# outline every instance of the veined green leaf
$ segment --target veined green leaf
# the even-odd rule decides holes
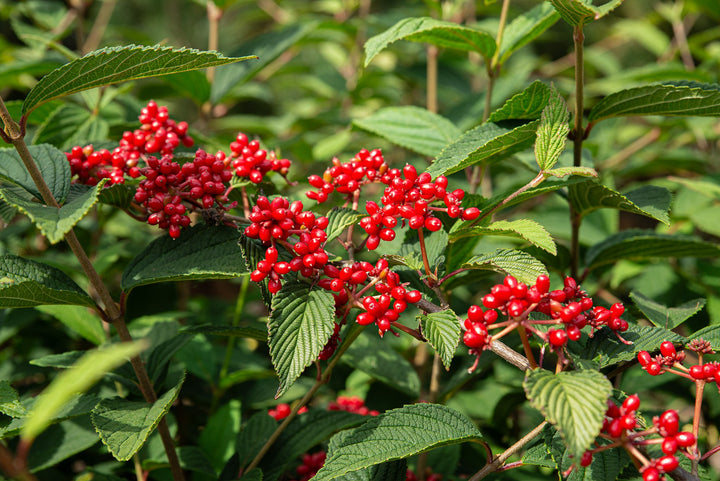
[[[379,110],[367,117],[353,121],[354,125],[386,139],[393,143],[427,156],[434,157],[448,144],[456,139],[461,135],[461,131],[447,119],[426,109],[414,106],[402,106],[400,107],[387,107]]]
[[[132,80],[193,70],[227,64],[256,57],[227,58],[215,52],[205,52],[193,49],[155,46],[151,47],[130,45],[119,47],[110,47],[92,52],[54,70],[42,78],[31,90],[26,97],[22,112],[25,116],[39,105],[53,99],[96,87]]]
[[[555,23],[560,17],[550,2],[545,1],[529,10],[521,13],[510,22],[506,27],[501,41],[499,57],[499,63],[502,64],[509,58],[511,54],[536,38]]]
[[[328,222],[328,226],[326,229],[328,242],[338,237],[350,226],[358,222],[363,216],[363,215],[353,209],[340,207],[335,207],[327,214]]]
[[[461,336],[461,328],[457,316],[451,309],[420,316],[420,324],[422,332],[425,337],[438,354],[447,370],[449,369]]]
[[[594,168],[578,166],[580,167],[564,167],[553,169],[548,170],[544,172],[545,177],[547,178],[551,176],[560,178],[568,176],[596,177],[599,175]]]
[[[542,412],[550,422],[558,428],[575,459],[579,459],[595,440],[601,429],[607,407],[606,402],[612,391],[612,384],[602,373],[592,370],[567,371],[556,373],[541,369],[527,372],[523,385],[531,405]]]
[[[478,52],[487,60],[494,55],[496,47],[495,39],[489,34],[483,31],[427,17],[403,19],[387,30],[369,39],[365,44],[365,68],[369,65],[373,58],[390,44],[400,40],[406,40],[429,43],[439,47]]]
[[[535,120],[539,118],[550,100],[551,90],[546,84],[537,79],[521,92],[515,95],[506,101],[502,107],[492,112],[488,119],[488,122],[495,123],[505,120]]]
[[[315,476],[314,481],[327,481],[339,478],[346,474],[384,462],[408,457],[439,446],[477,440],[483,436],[470,420],[461,414],[443,405],[420,403],[392,410],[370,419],[362,425],[348,432],[337,435],[339,443],[335,438],[331,439],[328,456],[324,466]]]
[[[564,100],[556,90],[552,87],[550,98],[547,106],[543,109],[537,131],[537,137],[535,145],[535,155],[538,165],[543,172],[553,168],[564,149],[569,129],[569,112]]]
[[[199,334],[204,334],[253,339],[264,342],[267,341],[267,332],[258,329],[247,327],[237,327],[222,325],[203,324],[203,325],[181,328],[180,333]]]
[[[69,192],[71,180],[70,166],[64,153],[51,145],[44,144],[40,145],[29,146],[29,151],[36,162],[55,199],[60,203],[64,202]],[[38,199],[42,199],[41,195],[19,155],[14,149],[2,148],[0,152],[0,181],[4,181],[21,187]]]
[[[614,332],[607,329],[602,329],[593,336],[588,342],[584,355],[596,362],[602,367],[620,362],[633,360],[639,351],[646,350],[651,352],[658,350],[661,343],[666,340],[679,344],[685,344],[687,339],[671,331],[658,327],[630,325],[628,330],[622,333],[622,338],[632,343],[626,344],[618,339]]]
[[[75,104],[67,103],[53,112],[41,125],[33,138],[33,144],[51,144],[68,151],[75,145],[85,145],[91,142],[106,140],[109,133],[109,124],[99,114]]]
[[[48,420],[48,426],[69,419],[88,414],[97,404],[99,400],[96,396],[87,394],[79,394],[71,396],[68,402]],[[0,439],[16,436],[21,433],[28,418],[27,416],[21,418],[17,417],[12,419],[9,423],[0,427]],[[29,400],[24,401],[23,405],[28,412],[31,412],[39,397],[36,397]]]
[[[240,431],[241,419],[241,406],[240,401],[236,399],[232,399],[210,415],[207,421],[206,426],[201,433],[198,442],[199,446],[207,455],[215,471],[220,472],[223,467],[235,452],[235,441]]]
[[[597,7],[593,6],[590,1],[576,0],[550,0],[551,2],[562,18],[572,26],[581,26],[591,21],[596,20],[606,15],[615,8],[621,4],[623,0],[609,0],[601,6]]]
[[[99,442],[100,440],[92,425],[88,416],[84,416],[68,420],[51,426],[34,441],[28,455],[28,466],[31,472],[37,472],[55,465],[68,458],[89,448]]]
[[[499,249],[494,252],[477,256],[475,256],[462,266],[465,268],[472,269],[483,269],[508,274],[513,276],[521,282],[531,285],[535,283],[539,275],[547,275],[547,271],[544,265],[532,256],[522,251],[510,249]]]
[[[554,255],[558,252],[552,237],[543,226],[533,220],[527,219],[520,219],[513,221],[497,221],[483,227],[473,227],[456,231],[450,234],[452,242],[465,237],[480,235],[494,235],[518,237]]]
[[[18,394],[7,379],[0,381],[0,412],[8,416],[15,418],[25,418],[28,414],[27,409],[20,403]]]
[[[600,208],[611,208],[650,217],[669,225],[669,210],[672,197],[670,192],[665,188],[647,185],[623,195],[593,180],[571,185],[568,192],[568,198],[576,213],[581,217]]]
[[[375,465],[370,467],[347,473],[342,477],[343,481],[405,481],[407,478],[407,468],[408,464],[406,459],[400,459]]]
[[[630,297],[643,314],[656,326],[671,330],[678,326],[698,312],[705,306],[705,299],[697,299],[684,303],[679,306],[670,308],[660,304],[644,296],[638,292],[631,292]]]

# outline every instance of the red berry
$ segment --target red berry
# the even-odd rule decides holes
[[[591,451],[586,451],[583,455],[581,459],[580,464],[582,467],[586,467],[591,465],[593,459],[593,455]]]
[[[663,453],[670,455],[670,454],[674,454],[677,450],[678,446],[678,441],[677,443],[676,437],[672,436],[670,437],[666,437],[663,441],[661,446]]]
[[[668,341],[663,341],[665,342],[661,343],[660,348],[661,354],[665,357],[673,357],[676,355],[676,351],[675,347],[672,342]]]
[[[650,362],[645,366],[647,373],[653,376],[656,376],[662,373],[662,368],[660,364],[656,362]]]
[[[639,396],[636,394],[627,397],[623,403],[622,407],[627,411],[625,412],[635,411],[639,408],[640,402]]]
[[[432,217],[428,217],[425,221],[425,226],[429,231],[434,232],[439,231],[442,227],[442,223],[438,218]]]
[[[660,481],[660,473],[658,469],[654,467],[650,466],[642,470],[643,481]]]
[[[568,337],[566,331],[562,329],[558,329],[556,330],[552,330],[548,331],[548,340],[551,345],[555,347],[560,347],[566,344]]]
[[[652,358],[652,357],[648,351],[640,351],[638,354],[638,361],[640,365],[644,367],[649,363],[651,362]]]
[[[676,434],[678,430],[679,424],[679,417],[677,411],[673,410],[667,410],[660,416],[659,421],[659,427],[666,432],[662,436],[671,436]]]
[[[701,365],[694,365],[689,368],[689,373],[692,378],[696,380],[701,380],[705,378],[705,375],[703,371],[703,366]]]
[[[674,470],[678,467],[679,463],[676,457],[672,455],[667,455],[660,458],[657,462],[657,466],[662,472],[666,473],[670,472]]]
[[[680,432],[675,435],[675,439],[677,442],[677,446],[685,448],[692,446],[695,442],[695,437],[692,433],[688,432]]]

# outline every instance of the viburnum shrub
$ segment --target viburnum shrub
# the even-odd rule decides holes
[[[95,50],[106,26],[123,36],[127,12],[111,12],[117,2],[69,2],[20,2],[0,10],[11,22],[0,89],[1,138],[12,146],[0,150],[0,463],[3,479],[58,480],[427,481],[498,479],[641,480],[719,480],[718,397],[720,390],[717,200],[720,99],[712,6],[698,0],[658,6],[577,0],[468,2],[452,1],[403,6],[366,2],[203,3],[209,28],[181,28],[196,17],[198,2],[183,2],[177,31],[208,32],[210,51],[130,45]],[[227,57],[215,52],[222,32],[255,30],[259,17],[278,24],[237,49],[249,57]],[[157,8],[137,5],[134,20],[145,36],[165,35]]]

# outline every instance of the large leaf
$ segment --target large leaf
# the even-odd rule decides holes
[[[537,80],[533,82],[521,92],[515,95],[505,102],[502,107],[492,113],[487,121],[495,123],[505,120],[534,120],[540,118],[542,112],[548,103],[551,95],[551,88],[541,81]]]
[[[19,307],[30,307],[47,304],[66,304],[88,306],[94,306],[93,300],[71,279],[59,269],[24,258],[11,255],[0,256],[0,308]]]
[[[555,23],[560,17],[550,2],[545,1],[529,10],[523,11],[509,23],[506,27],[502,38],[498,60],[501,65],[508,59],[511,54],[536,38]]]
[[[556,426],[562,435],[571,453],[578,460],[594,441],[600,431],[607,407],[606,402],[612,391],[612,384],[601,372],[590,370],[569,371],[556,373],[541,369],[528,371],[523,385],[531,405],[542,412],[550,422]]]
[[[399,40],[406,40],[429,43],[440,47],[477,52],[487,59],[493,56],[496,48],[495,39],[489,34],[483,31],[427,17],[403,19],[387,30],[369,39],[365,44],[365,52],[366,56],[364,66],[367,67],[374,57],[389,45]]]
[[[609,0],[601,6],[597,7],[593,6],[591,2],[586,0],[550,0],[553,5],[563,19],[571,25],[583,27],[582,25],[602,17],[606,15],[615,8],[621,4],[623,0]]]
[[[309,364],[315,361],[333,332],[335,310],[333,297],[330,292],[303,282],[292,282],[285,284],[279,292],[273,296],[271,315],[268,326],[269,334],[268,340],[272,361],[280,381],[276,398],[282,395],[294,382]]]
[[[402,106],[400,107],[388,107],[381,109],[362,119],[353,120],[353,124],[388,140],[393,143],[427,156],[434,157],[448,144],[456,139],[461,135],[461,131],[447,119],[437,114],[416,106]]]
[[[36,472],[55,465],[64,460],[93,446],[100,440],[92,425],[88,415],[80,418],[71,419],[49,427],[38,439],[34,441],[28,455],[28,464],[31,472]]]
[[[533,143],[539,120],[519,124],[503,122],[502,124],[490,123],[483,124],[467,132],[454,142],[445,147],[426,171],[434,177],[441,174],[448,175],[478,163],[491,164],[530,147]]]
[[[178,384],[158,398],[155,403],[135,402],[120,398],[110,398],[102,400],[93,411],[91,417],[96,430],[104,443],[115,458],[121,461],[127,461],[142,447],[150,434],[169,410],[179,393],[184,379],[184,375]]]
[[[420,316],[420,324],[422,332],[425,337],[438,354],[447,370],[449,369],[461,336],[461,328],[457,316],[451,309]]]
[[[705,299],[697,299],[684,303],[679,306],[670,308],[660,304],[644,296],[638,292],[632,292],[630,296],[634,303],[647,318],[656,326],[671,330],[677,327],[702,309],[706,303]]]
[[[569,112],[564,100],[557,91],[553,87],[548,104],[543,110],[537,130],[537,137],[535,145],[535,156],[540,170],[545,171],[551,169],[557,162],[564,149],[569,129]]]
[[[270,437],[277,427],[277,423],[266,411],[262,411],[255,414],[248,420],[242,424],[241,430],[236,439],[235,447],[238,454],[238,461],[241,466],[245,466],[251,462],[263,446],[266,440]]]
[[[182,72],[226,64],[249,59],[254,57],[227,58],[215,52],[205,52],[193,49],[156,46],[150,47],[134,45],[118,47],[110,47],[95,51],[54,70],[40,80],[27,95],[21,112],[26,115],[39,105],[50,100],[92,88],[125,81]]]
[[[343,481],[405,481],[407,477],[408,464],[406,459],[400,459],[379,464],[343,475]]]
[[[717,257],[720,253],[720,248],[715,244],[690,237],[659,234],[645,230],[627,230],[611,236],[593,246],[587,251],[585,260],[586,266],[590,268],[624,259],[635,260],[651,259],[657,257],[695,257],[699,258],[710,257]]]
[[[81,306],[53,305],[46,305],[35,308],[54,317],[67,327],[87,340],[96,345],[103,344],[106,340],[106,335],[99,316],[86,308]]]
[[[33,143],[44,143],[51,144],[68,151],[74,146],[87,144],[93,141],[101,141],[106,139],[109,133],[109,126],[107,121],[94,112],[75,104],[67,103],[53,112],[50,116],[46,118],[33,137]]]
[[[584,355],[596,362],[602,367],[620,362],[633,360],[639,351],[645,350],[650,351],[658,350],[661,343],[666,340],[675,343],[685,343],[687,339],[671,331],[659,327],[643,326],[638,326],[631,324],[626,332],[622,332],[622,337],[633,344],[627,344],[619,340],[616,335],[607,329],[603,329],[588,341]]]
[[[95,395],[83,394],[72,395],[68,402],[48,420],[48,426],[65,420],[88,414],[97,404],[99,400]],[[0,424],[0,439],[10,437],[16,436],[21,433],[28,418],[27,417],[14,418],[7,424],[4,423]],[[28,412],[32,411],[33,407],[38,400],[38,397],[23,402],[23,406]]]
[[[443,405],[421,403],[406,406],[392,410],[371,419],[362,425],[339,437],[340,443],[331,441],[327,458],[324,466],[312,480],[316,481],[327,481],[339,478],[346,474],[384,462],[408,457],[440,446],[478,440],[483,436],[475,425],[463,415]]]
[[[7,379],[0,381],[0,413],[1,413],[14,418],[19,418],[26,417],[28,413],[26,408],[20,403],[18,394]]]
[[[547,271],[544,265],[532,256],[522,251],[510,249],[499,249],[494,252],[480,255],[474,257],[464,264],[462,268],[471,269],[480,269],[493,271],[508,274],[513,276],[521,282],[531,285],[535,283],[539,275],[547,275]]]
[[[71,180],[70,166],[64,153],[51,145],[43,144],[29,147],[29,151],[34,159],[54,197],[60,203],[64,202],[69,192]],[[4,181],[18,185],[38,199],[42,199],[41,195],[25,166],[15,149],[2,148],[0,152],[0,181]]]
[[[125,362],[128,358],[136,355],[146,347],[146,343],[140,342],[116,344],[100,349],[87,352],[73,367],[60,373],[42,393],[35,404],[21,431],[22,438],[28,440],[34,439],[53,421],[66,404],[72,400],[77,394],[85,392],[108,372]]]
[[[720,116],[720,87],[716,84],[703,84],[691,82],[684,82],[675,84],[659,84],[637,87],[613,93],[605,97],[593,107],[588,118],[590,122],[594,123],[612,117],[637,115],[696,116],[706,116],[715,117]]]
[[[242,250],[238,244],[239,234],[236,229],[226,226],[209,226],[200,224],[182,231],[179,238],[173,239],[168,236],[163,236],[155,240],[142,252],[131,261],[123,274],[121,285],[124,290],[128,291],[137,286],[161,282],[198,279],[219,279],[236,277],[248,272],[243,257]]]
[[[568,200],[577,214],[582,217],[598,209],[605,208],[611,208],[650,217],[669,225],[669,210],[672,199],[671,193],[665,188],[650,185],[642,187],[623,195],[604,185],[591,179],[587,181],[570,186],[568,192]]]
[[[328,222],[328,227],[326,228],[327,238],[327,243],[340,236],[350,226],[358,222],[363,216],[363,215],[352,209],[343,207],[335,207],[327,214]]]
[[[552,237],[542,225],[530,219],[521,219],[513,221],[497,221],[483,227],[473,227],[456,231],[450,234],[450,238],[454,241],[466,237],[472,237],[482,235],[494,235],[518,237],[548,252],[553,255],[556,255],[557,249]]]

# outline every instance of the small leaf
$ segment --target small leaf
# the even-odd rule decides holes
[[[28,415],[27,409],[20,403],[18,394],[7,379],[0,381],[0,412],[8,416],[15,418],[22,418]]]
[[[554,88],[551,88],[551,95],[547,106],[543,110],[537,130],[537,137],[535,145],[535,155],[538,165],[542,171],[546,171],[552,168],[557,162],[565,147],[565,144],[569,130],[569,112],[564,100]]]
[[[60,203],[64,202],[69,192],[71,180],[70,166],[64,153],[51,145],[44,144],[29,146],[28,148],[56,200]],[[19,155],[14,149],[2,148],[0,152],[0,180],[18,185],[38,199],[42,199],[41,195]]]
[[[473,257],[466,263],[462,267],[469,269],[480,269],[489,270],[514,276],[519,281],[531,285],[535,283],[539,275],[547,275],[547,271],[544,265],[532,256],[522,251],[510,249],[499,249],[494,252]]]
[[[210,99],[211,85],[206,74],[198,70],[184,72],[165,76],[163,80],[171,86],[180,94],[185,97],[191,97],[199,106]]]
[[[71,368],[60,373],[42,393],[33,406],[32,410],[21,431],[21,437],[26,440],[33,440],[46,428],[69,401],[79,393],[84,393],[107,373],[127,361],[129,357],[135,356],[145,348],[146,344],[141,342],[115,344],[102,349],[89,351]]]
[[[687,339],[671,331],[659,327],[643,326],[637,326],[631,324],[626,332],[622,332],[622,337],[633,344],[626,344],[620,341],[615,334],[606,329],[599,330],[588,342],[584,355],[597,362],[603,367],[623,361],[629,361],[635,359],[637,353],[643,350],[652,351],[658,350],[661,343],[666,340],[683,345]]]
[[[366,118],[353,120],[354,125],[388,140],[393,143],[427,156],[432,157],[437,156],[445,146],[456,139],[461,135],[461,131],[446,118],[422,108],[413,106],[403,106],[399,107],[388,107],[378,110]]]
[[[166,235],[156,239],[142,252],[132,260],[125,270],[121,283],[123,290],[128,291],[137,286],[162,282],[199,279],[216,279],[233,278],[248,272],[243,259],[242,251],[238,244],[239,234],[236,229],[224,225],[218,226],[197,225],[182,231],[180,237],[175,240]]]
[[[285,284],[273,298],[270,319],[268,324],[269,336],[268,341],[273,365],[280,379],[280,384],[275,398],[280,397],[294,382],[309,364],[315,361],[333,332],[335,313],[334,301],[331,293],[302,282],[292,282]]]
[[[609,0],[600,7],[593,6],[589,1],[579,0],[550,0],[553,5],[563,19],[572,26],[580,26],[594,20],[596,20],[606,15],[615,8],[621,4],[623,0]]]
[[[348,432],[344,432],[337,435],[341,441],[335,444],[332,439],[324,467],[313,477],[313,481],[327,481],[339,478],[346,474],[384,462],[405,458],[440,446],[477,440],[483,437],[475,425],[463,415],[443,405],[421,403],[409,405],[386,412],[370,419],[362,425]]]
[[[461,336],[461,328],[457,316],[451,309],[420,316],[420,324],[423,334],[431,345],[439,355],[446,369],[449,370],[453,358]]]
[[[0,308],[19,307],[31,307],[46,304],[70,304],[86,306],[94,306],[93,300],[71,279],[59,269],[17,256],[7,255],[0,257]]]
[[[369,39],[365,44],[365,52],[366,56],[364,66],[367,67],[374,57],[389,45],[399,40],[406,40],[429,43],[439,47],[478,52],[486,59],[492,58],[496,48],[495,40],[491,35],[483,31],[427,17],[403,19],[387,30]]]
[[[607,407],[606,402],[612,391],[612,384],[601,372],[590,370],[568,371],[556,373],[541,369],[527,372],[523,385],[531,405],[542,412],[550,422],[558,428],[575,459],[579,459],[595,440],[600,431]]]
[[[546,84],[537,79],[521,92],[515,95],[504,103],[502,107],[492,113],[488,119],[488,122],[497,123],[504,120],[535,120],[540,118],[542,112],[549,102],[551,94],[551,89]]]
[[[22,110],[23,115],[27,115],[39,105],[53,99],[92,88],[132,80],[188,71],[246,60],[254,57],[227,58],[215,52],[205,52],[193,49],[165,47],[159,46],[149,47],[133,45],[118,47],[110,47],[94,51],[54,70],[40,80],[27,95]]]
[[[632,292],[630,296],[634,303],[647,318],[656,326],[671,330],[677,327],[702,309],[706,303],[705,299],[696,299],[682,304],[676,307],[670,308],[655,302],[638,292]]]
[[[684,82],[675,84],[659,84],[643,86],[620,91],[609,95],[605,97],[593,107],[588,118],[591,123],[595,123],[601,120],[614,117],[635,115],[696,116],[705,116],[716,117],[720,116],[720,86],[716,84],[704,84],[692,82]]]
[[[363,215],[352,209],[341,207],[335,207],[327,214],[328,222],[328,227],[326,228],[327,238],[327,243],[343,234],[344,231],[350,226],[358,222],[363,216]]]
[[[508,24],[505,29],[500,46],[499,63],[504,64],[511,54],[536,38],[554,24],[560,17],[550,2],[543,2],[527,11],[523,11]]]
[[[553,255],[556,255],[557,249],[552,237],[543,226],[535,221],[528,219],[521,219],[513,221],[496,221],[485,227],[474,227],[466,229],[462,229],[452,233],[450,237],[454,241],[468,236],[491,235],[518,237],[548,252]]]
[[[690,338],[690,340],[697,339],[702,339],[706,341],[710,342],[712,349],[716,351],[720,351],[720,325],[712,325],[704,328],[700,330],[695,332]]]
[[[101,439],[115,458],[120,461],[127,461],[142,447],[150,434],[167,413],[179,394],[184,379],[184,375],[178,384],[158,398],[155,403],[129,401],[121,398],[111,398],[103,399],[93,411],[91,416],[93,424]]]
[[[54,317],[67,327],[87,340],[96,345],[102,345],[106,340],[106,336],[100,319],[97,314],[90,311],[85,307],[79,306],[46,305],[35,308],[38,310]]]
[[[180,330],[181,333],[198,334],[204,334],[253,339],[263,342],[267,342],[267,332],[261,330],[248,327],[237,327],[221,325],[204,324],[199,326],[185,327]]]
[[[669,210],[672,199],[671,193],[665,188],[654,186],[645,186],[623,195],[602,184],[592,180],[581,183],[575,184],[569,188],[568,197],[570,203],[577,214],[582,217],[598,209],[605,208],[611,208],[650,217],[669,225]]]
[[[434,177],[442,174],[448,175],[478,163],[488,165],[506,158],[531,146],[534,140],[539,120],[525,123],[509,125],[507,120],[501,124],[485,123],[467,132],[454,142],[445,147],[426,171]]]
[[[29,364],[42,367],[67,368],[72,367],[83,355],[86,351],[68,351],[63,353],[46,355],[41,357],[30,360]]]

